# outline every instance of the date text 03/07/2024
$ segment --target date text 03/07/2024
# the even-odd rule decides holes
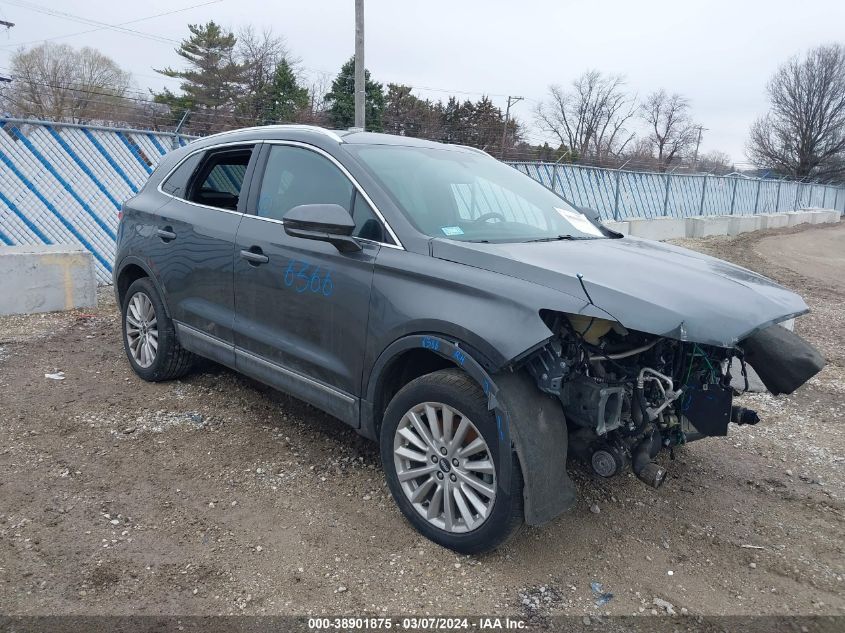
[[[509,630],[521,630],[526,628],[526,621],[520,618],[502,617],[480,617],[476,618],[458,617],[403,617],[399,618],[383,617],[350,617],[320,618],[308,618],[308,629],[313,630],[385,630],[396,629],[409,631],[434,630],[469,630],[486,631]]]

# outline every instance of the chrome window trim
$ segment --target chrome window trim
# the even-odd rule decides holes
[[[203,147],[188,153],[160,180],[156,188],[158,192],[167,197],[195,207],[244,216],[249,216],[264,221],[284,224],[283,221],[270,218],[266,218],[253,214],[219,208],[190,201],[173,195],[163,190],[162,185],[186,160],[197,153],[214,150],[219,148],[250,145],[254,145],[254,151],[260,144],[286,145],[300,147],[317,153],[327,158],[347,177],[354,187],[364,198],[395,242],[394,244],[362,238],[354,238],[362,241],[400,250],[406,250],[398,237],[375,204],[357,181],[337,159],[318,147],[298,141],[284,140],[262,140],[226,142]]]
[[[246,141],[222,143],[195,149],[195,150],[186,154],[159,182],[155,190],[167,197],[195,207],[243,216],[247,215],[237,210],[231,210],[198,203],[175,196],[163,190],[162,186],[177,169],[188,159],[198,153],[225,147],[229,147],[250,145],[254,145],[253,150],[254,152],[263,141],[260,140],[256,141]]]
[[[346,177],[352,184],[358,193],[364,198],[383,225],[395,243],[395,244],[361,238],[354,238],[372,243],[376,243],[386,247],[405,250],[403,244],[394,231],[381,212],[363,188],[347,169],[332,155],[318,147],[300,141],[284,140],[264,140],[263,143],[269,145],[281,145],[298,147],[314,152],[323,156],[335,165]],[[259,219],[283,224],[283,221],[269,218],[264,218],[254,214],[247,214]]]
[[[353,237],[354,240],[371,244],[375,244],[386,248],[390,248],[400,250],[405,250],[402,246],[359,237]],[[277,224],[283,226],[284,222],[278,219],[262,217],[254,214],[246,213],[243,216],[256,220]]]

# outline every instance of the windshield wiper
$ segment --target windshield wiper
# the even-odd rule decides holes
[[[578,237],[568,234],[563,234],[552,237],[548,237],[525,240],[526,243],[541,242],[546,242],[566,240],[576,240],[593,239],[588,237]]]

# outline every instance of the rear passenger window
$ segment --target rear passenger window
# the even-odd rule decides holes
[[[237,210],[239,200],[246,171],[252,152],[252,148],[238,148],[209,152],[189,187],[187,199],[196,203],[228,210]]]
[[[179,165],[161,185],[162,191],[176,197],[184,198],[188,183],[191,177],[204,155],[201,151],[190,156]]]
[[[338,204],[352,214],[353,186],[350,180],[329,160],[315,152],[297,147],[276,145],[271,147],[263,177],[256,211],[259,216],[280,220],[293,207],[309,204]]]

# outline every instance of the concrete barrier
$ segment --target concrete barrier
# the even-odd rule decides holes
[[[674,218],[662,217],[664,218],[644,219],[633,219],[629,221],[631,235],[653,240],[659,240],[678,239],[686,237],[686,218]]]
[[[766,230],[780,228],[784,227],[788,225],[788,217],[786,213],[772,213],[768,214],[759,214],[760,220],[760,230]]]
[[[740,216],[731,216],[728,221],[728,225],[727,234],[732,236],[744,233],[759,230],[761,222],[759,216],[751,215],[742,215]]]
[[[701,216],[701,217],[686,218],[686,236],[689,238],[697,238],[722,235],[727,235],[730,216]]]
[[[0,246],[0,315],[44,312],[96,306],[96,278],[93,254],[79,247],[70,245]]]
[[[829,218],[829,213],[823,210],[813,210],[811,211],[805,211],[805,213],[809,219],[809,223],[814,224],[819,224],[826,223]]]
[[[817,224],[832,222],[838,222],[842,212],[836,210],[818,207],[809,207],[799,210],[809,215],[810,223]]]
[[[725,215],[699,216],[684,218],[652,218],[630,217],[620,221],[604,221],[605,226],[624,234],[654,240],[666,240],[726,235],[734,236],[743,233],[761,230],[767,230],[808,223],[816,224],[840,221],[842,216],[840,211],[816,208],[810,208],[796,211],[750,215]]]
[[[629,235],[630,231],[630,223],[627,221],[603,221],[603,225],[610,229],[623,234],[624,235]]]
[[[809,212],[799,211],[786,212],[788,220],[788,226],[794,226],[810,222],[810,216]]]

